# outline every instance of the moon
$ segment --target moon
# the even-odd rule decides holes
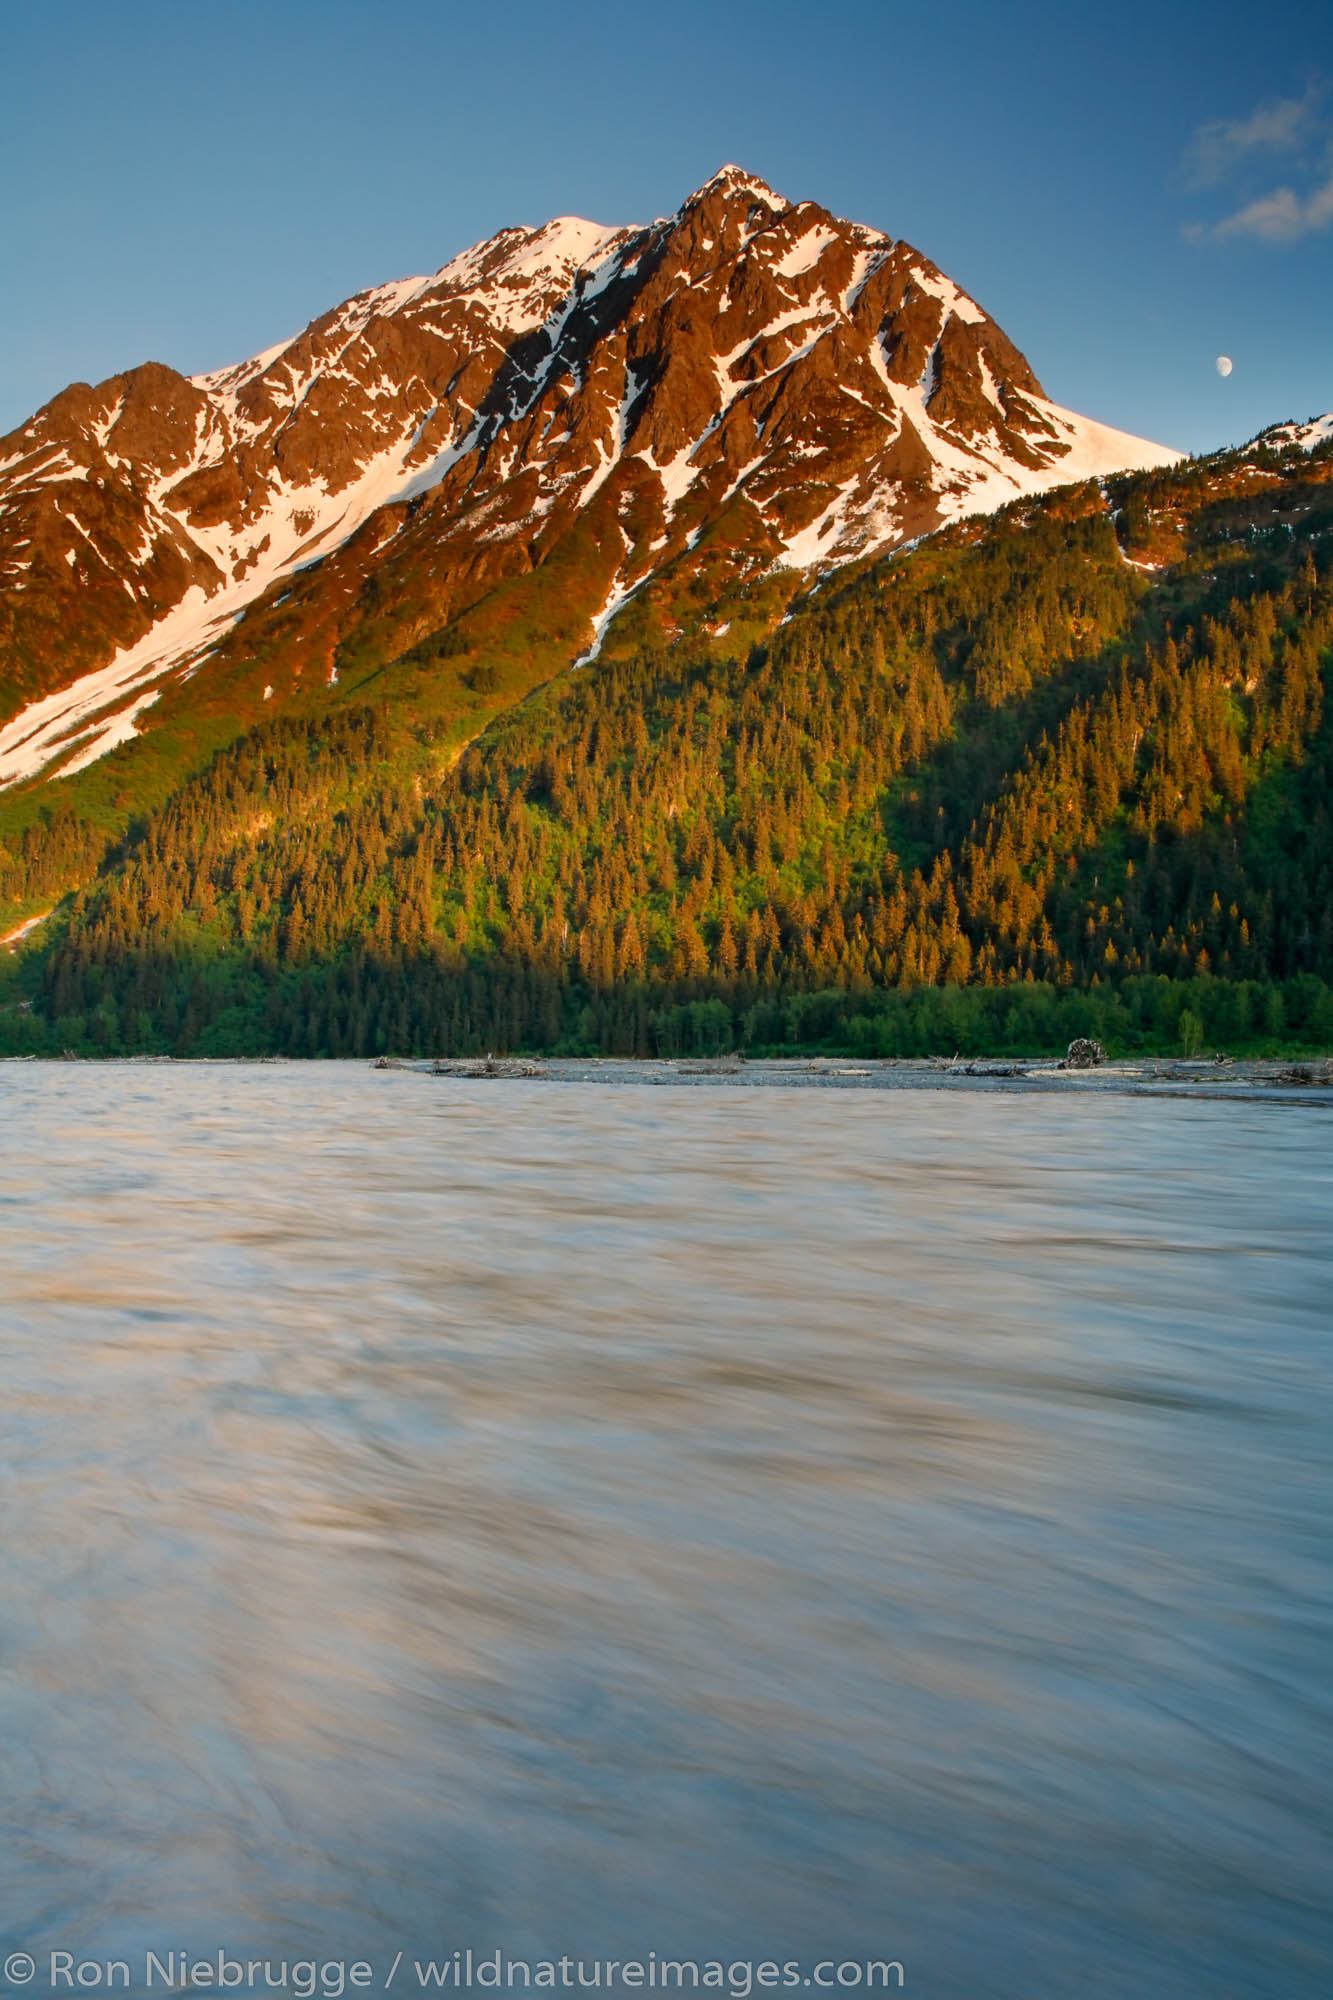
[[[1226,355],[1218,355],[1215,364],[1218,375],[1223,378],[1229,377],[1233,369],[1233,363],[1230,357]]]

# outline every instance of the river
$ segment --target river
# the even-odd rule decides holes
[[[722,1961],[736,1993],[773,1960],[784,1983],[867,1987],[866,1963],[900,1962],[906,1992],[932,1996],[1324,1996],[1330,1983],[1333,1828],[1333,1123],[1311,1105],[968,1091],[627,1086],[611,1067],[580,1084],[434,1078],[349,1064],[11,1064],[0,1066],[0,1796],[5,1825],[0,1937],[34,1993],[121,1959],[142,1991],[148,1952],[280,1958],[366,1966],[365,1990],[413,1994],[453,1951],[511,1958]]]

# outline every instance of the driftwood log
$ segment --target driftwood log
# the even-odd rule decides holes
[[[545,1073],[540,1063],[518,1058],[498,1058],[488,1055],[484,1058],[439,1059],[431,1067],[431,1075],[494,1079],[537,1078]]]

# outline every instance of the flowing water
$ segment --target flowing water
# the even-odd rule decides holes
[[[281,1959],[366,1964],[365,1989],[412,1994],[454,1950],[540,1962],[595,1958],[724,1961],[733,1993],[779,1961],[782,1984],[867,1985],[866,1961],[900,1961],[905,1991],[938,1996],[1324,1996],[1331,1975],[1333,1122],[1313,1106],[980,1092],[628,1087],[612,1069],[585,1083],[457,1081],[343,1065],[7,1065],[0,1069],[0,1865],[0,1937],[37,1993],[116,1958],[142,1992],[148,1951]]]

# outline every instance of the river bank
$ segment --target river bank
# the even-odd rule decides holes
[[[965,1089],[1093,1092],[1292,1099],[1333,1105],[1333,1058],[1273,1059],[1123,1058],[1082,1069],[1056,1058],[892,1059],[864,1062],[835,1057],[678,1059],[488,1057],[445,1059],[379,1057],[372,1068],[431,1077],[490,1081],[654,1085],[866,1089]]]

